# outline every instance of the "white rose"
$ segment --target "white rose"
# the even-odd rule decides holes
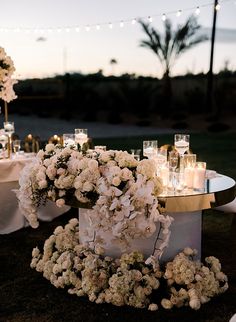
[[[112,184],[115,186],[119,186],[121,182],[120,178],[117,176],[115,176],[112,181]]]
[[[148,310],[153,311],[159,310],[158,309],[158,305],[154,303],[151,303],[148,308]]]
[[[60,175],[64,175],[66,171],[64,168],[60,168],[57,170],[57,174]]]
[[[65,200],[61,198],[59,199],[57,199],[56,202],[57,207],[59,207],[59,208],[64,206],[65,204]]]
[[[51,144],[47,144],[45,148],[45,151],[48,153],[54,151],[55,147],[55,145],[50,143]]]
[[[46,180],[41,180],[41,182],[40,180],[38,184],[39,188],[39,189],[43,189],[47,187],[48,185]]]
[[[45,154],[43,150],[39,150],[38,154],[37,152],[37,157],[40,157],[38,158],[43,159],[44,155]]]
[[[89,169],[93,171],[97,169],[98,167],[98,162],[95,160],[92,159],[88,161],[88,165]]]
[[[88,192],[93,190],[93,184],[89,183],[91,182],[86,181],[83,185],[83,189],[81,190]]]

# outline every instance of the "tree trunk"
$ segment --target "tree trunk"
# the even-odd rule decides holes
[[[163,76],[163,94],[165,106],[164,107],[166,110],[166,112],[170,112],[172,105],[172,96],[173,98],[172,88],[171,79],[169,73],[169,69],[167,68]]]

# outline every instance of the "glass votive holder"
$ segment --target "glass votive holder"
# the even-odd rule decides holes
[[[7,135],[8,134],[10,136],[14,133],[15,129],[14,126],[14,122],[13,122],[8,121],[3,123],[4,125],[4,129]]]
[[[75,134],[71,133],[65,133],[67,134],[63,134],[63,146],[70,146],[75,147],[76,143],[75,145]]]
[[[15,141],[14,139],[12,143],[13,147],[13,151],[17,157],[19,154],[19,153],[21,145],[21,140],[17,139]]]
[[[141,149],[131,149],[130,152],[134,158],[138,161],[140,161],[141,153]]]
[[[184,186],[188,188],[189,189],[193,189],[193,182],[195,170],[196,158],[196,154],[187,154],[183,156],[184,172]]]
[[[196,154],[185,154],[184,156],[183,154],[183,159],[184,167],[194,167],[196,162]]]
[[[88,140],[88,130],[86,129],[75,129],[75,140],[76,144],[79,144],[82,150],[83,143],[84,145]]]
[[[193,189],[197,191],[204,191],[205,187],[205,183],[206,167],[206,162],[196,162],[195,165],[194,170],[193,185]]]
[[[143,141],[143,156],[147,156],[146,157],[151,159],[152,158],[156,157],[157,154],[158,142],[157,140],[152,140],[150,141]]]

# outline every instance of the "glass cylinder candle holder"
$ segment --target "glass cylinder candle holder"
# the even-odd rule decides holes
[[[184,170],[184,184],[188,189],[192,189],[193,187],[193,182],[195,170],[196,158],[196,154],[187,154],[183,156]]]
[[[143,141],[143,156],[145,156],[150,159],[156,157],[157,154],[158,142],[157,140],[153,140],[151,141]]]
[[[165,162],[160,168],[160,176],[162,180],[163,186],[166,187],[168,186],[169,182],[169,166],[168,162]]]
[[[82,149],[84,143],[85,144],[88,140],[88,130],[86,129],[75,129],[75,140],[76,144],[79,144],[81,149]]]
[[[141,151],[141,149],[131,149],[130,151],[133,157],[138,161],[140,161]]]
[[[63,134],[63,146],[70,146],[75,147],[76,143],[75,142],[75,134],[71,133],[66,133],[68,134]]]
[[[195,165],[194,170],[193,185],[193,189],[197,191],[204,191],[205,187],[205,183],[206,167],[206,162],[196,162]]]

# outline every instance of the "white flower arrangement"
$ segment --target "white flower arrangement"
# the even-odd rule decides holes
[[[159,257],[168,243],[172,218],[159,212],[157,195],[162,191],[162,182],[156,175],[156,166],[153,160],[135,160],[133,156],[124,151],[111,151],[92,152],[85,155],[69,147],[56,146],[49,143],[44,150],[40,150],[35,161],[24,168],[19,181],[20,187],[18,194],[20,208],[32,227],[36,228],[38,224],[37,215],[37,207],[48,199],[54,200],[59,207],[65,204],[77,203],[79,207],[91,208],[87,213],[90,223],[86,232],[87,238],[83,242],[92,249],[98,244],[103,245],[102,235],[97,233],[110,231],[114,241],[124,252],[133,239],[150,237],[156,231],[158,222],[162,234],[161,243],[155,251],[155,256]],[[95,230],[97,234],[91,241],[91,236]]]
[[[9,56],[7,56],[5,51],[1,46],[0,49],[0,98],[6,102],[8,102],[8,103],[18,97],[14,93],[13,85],[17,83],[16,79],[12,79],[12,76],[15,70],[14,64],[12,60]]]
[[[144,261],[143,255],[139,252],[133,252],[129,254],[124,254],[119,258],[115,259],[103,255],[104,249],[98,246],[94,251],[79,243],[79,223],[77,219],[71,219],[65,227],[60,226],[55,229],[54,233],[45,241],[43,254],[37,247],[33,249],[31,267],[37,270],[57,288],[67,288],[69,293],[88,297],[90,301],[97,303],[110,303],[117,306],[127,305],[139,308],[147,308],[152,311],[158,310],[159,305],[168,310],[174,307],[189,306],[193,309],[198,310],[202,304],[206,303],[213,297],[226,291],[228,287],[227,276],[222,272],[220,262],[214,257],[206,257],[206,267],[198,261],[192,260],[197,251],[186,248],[171,261],[167,263],[163,272],[157,261],[153,256]],[[160,289],[170,296],[169,298],[161,298]]]

